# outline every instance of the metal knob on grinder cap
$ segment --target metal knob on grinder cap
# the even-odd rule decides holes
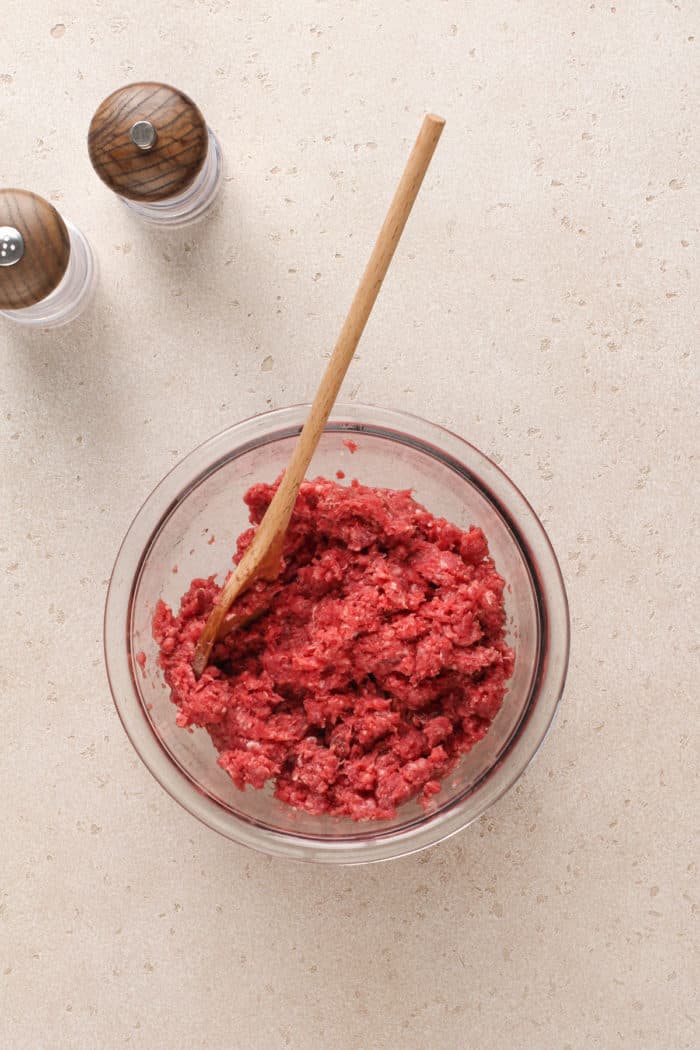
[[[20,261],[24,254],[24,240],[21,234],[15,227],[3,226],[0,229],[0,266],[5,267],[13,266]]]

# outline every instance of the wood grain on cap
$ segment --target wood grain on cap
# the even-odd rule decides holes
[[[15,265],[0,268],[0,309],[10,310],[26,308],[40,302],[58,286],[65,273],[70,257],[70,241],[68,231],[62,217],[51,204],[34,193],[19,189],[0,190],[0,226],[12,226],[21,233],[24,241],[24,255]]]
[[[200,110],[185,94],[168,85],[144,82],[130,85],[117,90],[102,102],[91,121],[88,136],[88,152],[95,171],[110,189],[128,199],[143,202],[158,202],[181,194],[192,184],[206,159],[208,147],[208,130]],[[149,121],[156,130],[157,138],[153,147],[145,152],[131,141],[130,130],[137,121]]]

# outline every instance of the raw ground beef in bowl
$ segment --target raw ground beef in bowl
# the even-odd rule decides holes
[[[256,617],[218,644],[200,681],[195,680],[191,665],[196,642],[220,590],[213,577],[192,580],[176,615],[161,600],[154,616],[154,635],[160,650],[159,661],[178,710],[178,725],[206,728],[217,750],[219,763],[238,788],[261,788],[272,780],[277,799],[315,815],[348,816],[357,821],[395,818],[398,806],[415,796],[423,805],[440,790],[440,782],[466,752],[485,735],[502,702],[513,667],[513,651],[505,642],[504,581],[495,568],[482,530],[472,527],[466,532],[421,508],[409,492],[370,488],[354,482],[347,487],[321,478],[303,483],[287,535],[281,576],[275,582],[259,583],[236,603],[235,612]],[[256,484],[245,495],[253,527],[260,522],[276,486]],[[253,528],[239,537],[235,561],[239,561],[252,540]]]

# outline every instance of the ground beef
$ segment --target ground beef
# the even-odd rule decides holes
[[[160,601],[152,624],[161,666],[178,710],[178,725],[205,727],[219,753],[218,761],[238,788],[260,788],[272,780],[276,798],[313,814],[345,815],[359,821],[392,818],[401,804],[415,796],[423,804],[440,789],[440,781],[487,731],[501,704],[513,667],[513,654],[505,642],[504,581],[496,571],[482,530],[473,527],[466,531],[432,515],[412,499],[411,493],[317,480],[303,483],[287,535],[282,572],[277,581],[257,584],[235,604],[236,612],[258,614],[258,618],[217,644],[199,682],[190,667],[197,641],[220,588],[212,578],[192,580],[176,615]],[[259,523],[275,491],[274,485],[256,484],[245,495],[253,526]],[[240,536],[234,561],[239,561],[255,533],[252,527]]]

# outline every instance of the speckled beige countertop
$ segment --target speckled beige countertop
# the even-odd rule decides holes
[[[70,331],[31,335],[0,325],[0,666],[3,835],[0,853],[0,1046],[9,1050],[171,1049],[204,1050],[501,1050],[676,1050],[698,1046],[694,931],[697,851],[697,578],[692,569],[699,434],[692,403],[698,295],[700,8],[695,0],[410,0],[119,0],[3,0],[0,57],[0,185],[22,185],[48,196],[89,234],[101,261],[102,288],[91,312]],[[218,838],[173,804],[137,760],[115,716],[102,664],[101,620],[107,580],[119,542],[141,501],[177,458],[224,425],[273,406],[309,399],[425,108],[445,114],[448,128],[345,389],[345,397],[406,408],[456,429],[500,462],[541,513],[561,560],[572,608],[572,663],[563,706],[545,748],[519,785],[474,826],[430,852],[384,866],[330,870],[271,861]],[[157,234],[133,221],[91,173],[83,140],[91,113],[112,88],[136,78],[172,80],[198,101],[226,151],[223,200],[206,224],[180,234]]]

